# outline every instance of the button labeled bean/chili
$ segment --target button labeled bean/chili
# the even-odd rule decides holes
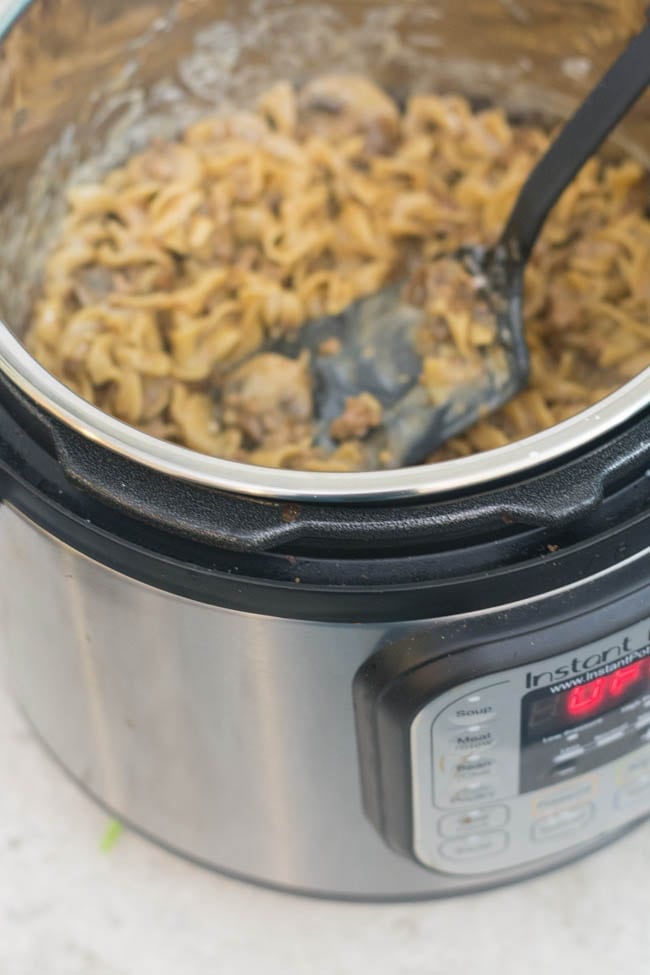
[[[493,756],[491,757],[482,753],[471,753],[460,758],[453,769],[455,776],[463,778],[482,776],[495,772],[498,768],[497,759]]]

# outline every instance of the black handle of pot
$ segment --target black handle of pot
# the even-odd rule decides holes
[[[566,187],[650,84],[650,23],[630,43],[564,127],[549,149],[535,167],[525,183],[502,235],[501,243],[516,262],[527,260],[547,215]]]

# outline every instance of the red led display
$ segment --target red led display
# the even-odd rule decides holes
[[[630,663],[626,663],[608,673],[574,686],[563,686],[559,682],[554,685],[533,689],[523,700],[522,717],[522,741],[527,744],[555,735],[620,709],[625,711],[630,703],[636,700],[639,707],[650,708],[650,655]]]
[[[566,713],[573,718],[595,714],[600,710],[613,704],[614,700],[623,696],[645,676],[645,662],[636,662],[620,669],[607,676],[599,678],[573,688],[566,697]]]
[[[567,713],[572,716],[587,714],[597,710],[599,706],[604,700],[606,693],[608,678],[602,677],[585,684],[580,685],[572,689],[567,698],[566,705]]]
[[[617,670],[609,679],[609,684],[608,688],[611,695],[617,697],[623,694],[630,686],[634,684],[643,677],[643,662],[637,662]]]

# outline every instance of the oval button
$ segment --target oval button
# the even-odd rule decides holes
[[[625,785],[650,772],[650,753],[643,751],[634,753],[617,767],[617,780],[621,785]]]
[[[586,803],[563,809],[545,816],[534,823],[532,829],[532,839],[536,841],[551,839],[557,836],[580,828],[587,824],[594,814],[594,807],[592,803]]]
[[[446,715],[451,723],[464,726],[487,722],[493,720],[497,714],[495,705],[477,693],[457,702],[448,710]]]
[[[615,803],[618,809],[622,809],[640,802],[647,802],[650,798],[650,774],[646,773],[630,778],[627,785],[616,793],[615,798]]]
[[[438,823],[439,834],[444,837],[456,837],[504,826],[508,819],[509,812],[507,807],[503,805],[497,806],[488,806],[470,809],[444,816]]]
[[[458,761],[454,768],[454,776],[464,779],[469,777],[480,776],[493,773],[497,767],[497,763],[496,759],[482,753],[471,753],[465,756]]]
[[[449,840],[441,844],[440,852],[443,857],[455,860],[475,858],[496,854],[505,849],[508,839],[507,833],[502,830],[484,833],[477,833]]]
[[[484,801],[497,797],[498,792],[496,784],[486,781],[479,780],[469,782],[457,791],[451,796],[451,802],[455,804],[462,803],[470,803]]]
[[[496,743],[496,735],[491,730],[480,725],[472,725],[450,737],[450,743],[455,751],[470,752],[475,752],[484,750],[493,747]]]

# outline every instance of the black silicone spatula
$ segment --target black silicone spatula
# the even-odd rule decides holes
[[[419,463],[438,446],[514,396],[527,383],[529,364],[523,324],[523,276],[525,265],[544,222],[559,196],[650,83],[650,26],[646,27],[629,45],[568,122],[528,178],[497,245],[489,250],[469,245],[446,259],[460,262],[471,275],[484,316],[486,307],[496,328],[496,339],[476,353],[478,363],[465,378],[449,375],[432,394],[431,384],[423,385],[422,333],[424,312],[405,301],[399,282],[355,302],[340,314],[311,321],[301,328],[294,341],[274,345],[275,350],[294,355],[302,349],[310,349],[318,432],[314,442],[330,450],[334,445],[330,435],[330,423],[344,412],[347,398],[369,391],[383,407],[382,422],[364,440],[368,468]],[[336,339],[336,354],[321,352],[327,339]]]

